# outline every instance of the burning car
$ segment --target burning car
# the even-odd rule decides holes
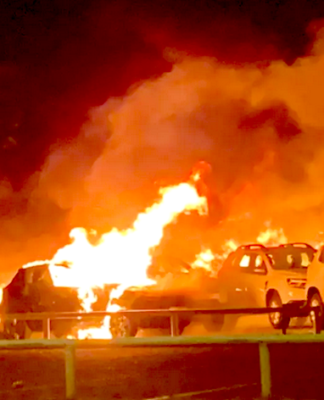
[[[201,173],[199,168],[192,173],[187,181],[175,185],[159,188],[159,200],[138,214],[131,227],[122,230],[115,228],[98,236],[96,232],[90,239],[90,234],[85,228],[75,227],[70,232],[71,243],[57,250],[50,262],[37,261],[35,265],[20,269],[13,280],[4,290],[3,308],[5,313],[51,311],[88,311],[93,310],[114,311],[118,310],[118,301],[122,304],[126,296],[132,293],[131,300],[123,308],[150,308],[152,304],[146,295],[154,290],[155,307],[164,308],[169,306],[176,307],[188,304],[189,298],[200,298],[197,294],[188,296],[189,288],[169,285],[166,290],[164,277],[158,282],[148,277],[147,270],[152,263],[153,253],[162,241],[165,227],[174,222],[180,214],[193,212],[199,215],[208,215],[208,202],[203,190],[198,190]],[[39,321],[29,321],[21,323],[10,322],[9,318],[5,323],[7,332],[18,337],[26,337],[26,326],[33,331],[41,329]],[[107,323],[109,318],[104,318],[97,332],[84,329],[82,333],[78,329],[76,337],[94,337],[107,337],[109,327]],[[77,322],[57,320],[52,322],[51,327],[56,336],[66,335]],[[192,278],[192,271],[186,274]],[[203,298],[203,290],[198,294]],[[115,319],[111,319],[111,328]],[[69,268],[61,266],[65,263]],[[180,301],[179,297],[187,299]],[[171,279],[174,284],[177,280]],[[111,304],[114,299],[116,304]],[[192,292],[198,291],[192,288]]]
[[[157,283],[146,287],[131,287],[126,289],[121,296],[111,302],[116,305],[122,310],[166,310],[174,308],[204,308],[215,309],[220,308],[217,279],[210,276],[209,272],[203,268],[193,268],[188,264],[180,260],[174,258],[162,257],[164,258],[155,259],[150,270],[161,274],[158,279],[156,276]],[[120,337],[135,336],[139,329],[165,329],[170,331],[170,317],[166,316],[154,316],[147,314],[133,314],[126,316],[112,316],[110,320],[110,330],[113,337]],[[194,316],[192,313],[183,313],[179,318],[179,335],[190,324]],[[207,324],[218,330],[221,329],[224,320],[223,315],[215,315],[205,321]],[[168,264],[169,268],[165,268]]]
[[[307,268],[313,260],[316,250],[311,246],[305,243],[291,243],[272,247],[266,247],[260,244],[254,244],[238,247],[238,249],[230,254],[219,272],[218,276],[221,293],[221,301],[225,303],[230,307],[238,308],[259,307],[280,307],[284,304],[300,301],[304,301],[305,295]],[[279,329],[283,326],[283,315],[279,312],[275,312],[268,315],[270,322],[274,328]]]
[[[78,288],[74,287],[54,286],[52,277],[55,272],[69,274],[69,268],[64,265],[50,265],[48,262],[43,264],[35,265],[25,268],[20,268],[12,280],[3,290],[3,298],[1,306],[3,314],[24,313],[55,312],[76,312],[85,311],[78,295]],[[42,321],[34,320],[21,321],[11,320],[4,318],[4,337],[21,339],[27,337],[33,332],[39,332],[43,330]],[[74,326],[79,323],[77,320],[53,320],[50,327],[52,332],[58,337],[65,336],[70,333]],[[93,305],[93,310],[105,310],[109,300],[109,290],[102,290],[98,289],[96,292],[97,298]]]
[[[65,276],[64,282],[70,283],[69,275],[70,271],[69,266],[44,263],[20,268],[10,283],[3,290],[3,300],[1,305],[3,314],[53,312],[72,312],[105,311],[109,304],[122,310],[127,309],[134,310],[167,309],[180,307],[193,308],[212,308],[219,307],[217,292],[217,281],[210,277],[209,273],[204,268],[193,268],[188,264],[178,259],[171,257],[155,257],[147,273],[156,278],[155,284],[144,286],[130,287],[122,291],[121,296],[113,299],[114,291],[123,286],[116,284],[106,285],[92,289],[95,300],[91,302],[91,310],[84,308],[84,300],[79,292],[80,288],[76,285],[59,286],[54,284],[56,275]],[[103,324],[103,319],[87,319],[88,323],[76,319],[52,320],[50,324],[50,330],[57,337],[67,336],[83,330],[106,327],[108,338],[110,330],[113,337],[135,336],[139,328],[151,328],[170,329],[170,321],[168,317],[153,317],[145,315],[128,317],[117,316],[111,316],[109,326]],[[18,321],[4,318],[4,337],[21,339],[29,337],[32,332],[43,332],[42,321],[36,320]],[[192,319],[192,315],[183,315],[179,322],[179,328],[180,334]],[[217,316],[212,321],[220,328],[223,321],[222,316]]]

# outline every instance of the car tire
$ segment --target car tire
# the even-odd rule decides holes
[[[25,339],[29,337],[27,323],[26,325],[26,321],[21,321],[14,320],[10,321],[6,321],[5,324],[5,332],[4,332],[7,337],[20,340],[21,339]]]
[[[287,326],[289,325],[289,318],[284,316],[281,312],[276,312],[272,313],[269,313],[269,320],[274,329],[282,329],[284,325]],[[269,297],[267,300],[267,307],[274,308],[278,307],[278,308],[283,306],[282,301],[280,296],[278,292],[274,291]]]
[[[137,331],[137,327],[130,321],[130,319],[125,316],[120,316],[116,315],[111,317],[109,327],[111,334],[113,338],[128,337],[132,337],[136,336]]]
[[[310,296],[308,300],[308,306],[310,307],[314,307],[319,306],[320,308],[318,317],[320,321],[315,321],[316,316],[314,311],[310,311],[310,319],[311,325],[314,330],[315,333],[320,333],[323,327],[323,302],[321,297],[319,293],[317,292],[316,292]]]

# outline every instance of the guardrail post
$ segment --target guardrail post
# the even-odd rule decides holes
[[[75,346],[73,345],[67,345],[65,349],[65,375],[66,395],[66,399],[69,400],[75,400],[76,398],[76,389],[75,368]]]
[[[172,313],[170,317],[171,329],[171,336],[179,336],[179,321],[178,314],[176,313]]]
[[[262,398],[267,399],[271,396],[271,373],[270,362],[269,349],[267,343],[263,342],[260,342],[259,345],[260,370],[261,378],[261,390]]]
[[[46,339],[50,339],[50,319],[48,318],[44,318],[43,321],[43,338]]]

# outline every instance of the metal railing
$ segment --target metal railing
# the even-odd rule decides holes
[[[315,307],[311,308],[292,304],[287,304],[282,307],[274,308],[267,307],[263,308],[243,308],[211,309],[202,308],[196,309],[180,308],[141,310],[122,310],[114,312],[104,311],[80,312],[54,312],[26,313],[4,314],[0,315],[0,320],[33,321],[42,321],[43,331],[43,338],[50,339],[50,321],[63,319],[68,320],[75,320],[99,318],[103,318],[107,316],[121,316],[132,317],[136,316],[165,317],[170,318],[170,330],[171,336],[179,336],[179,319],[182,316],[205,315],[257,315],[268,314],[276,312],[282,313],[284,322],[281,329],[285,335],[289,322],[289,318],[296,317],[304,317],[309,315],[311,311],[315,311],[314,326],[315,333],[320,333],[322,325],[321,321],[322,317],[319,314],[319,307]]]
[[[185,309],[181,308],[162,310],[124,310],[116,312],[106,312],[101,311],[93,312],[32,313],[7,314],[0,316],[7,320],[31,321],[36,320],[43,321],[43,333],[44,339],[36,340],[27,339],[21,340],[0,340],[0,349],[40,349],[65,348],[65,367],[66,399],[71,400],[76,398],[75,365],[75,348],[102,348],[112,346],[121,346],[141,347],[148,346],[154,347],[169,346],[201,346],[223,344],[241,344],[254,343],[259,345],[260,374],[262,397],[267,398],[271,396],[271,375],[268,343],[297,343],[324,342],[324,335],[294,335],[284,336],[250,337],[243,336],[185,337],[179,336],[179,318],[183,315],[206,315],[210,314],[227,315],[256,315],[280,312],[286,317],[292,317],[307,316],[313,310],[315,314],[314,323],[314,332],[320,333],[322,325],[322,317],[319,312],[319,307],[310,308],[300,307],[291,307],[287,305],[280,308],[216,309]],[[106,340],[97,339],[77,340],[50,339],[50,321],[61,319],[65,320],[102,318],[106,316],[115,316],[118,315],[125,316],[144,315],[154,317],[170,317],[171,337],[133,338],[122,338]],[[282,332],[286,333],[287,326],[283,325]]]
[[[88,340],[46,340],[42,339],[36,340],[27,339],[21,340],[0,340],[0,349],[50,349],[65,348],[65,391],[67,400],[75,400],[77,397],[77,392],[75,371],[76,363],[76,349],[82,348],[93,349],[115,347],[157,347],[184,346],[188,347],[220,345],[221,344],[231,345],[258,344],[259,348],[260,377],[261,391],[261,396],[265,399],[271,397],[271,370],[268,344],[307,343],[315,343],[324,342],[324,335],[309,335],[291,335],[285,336],[281,335],[262,337],[233,336],[203,337],[185,337],[181,336],[175,337],[124,338],[107,340],[94,339]]]

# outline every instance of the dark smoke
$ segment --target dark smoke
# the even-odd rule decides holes
[[[250,17],[238,18],[236,5],[232,5],[232,15],[226,19],[208,20],[199,34],[188,34],[199,30],[199,13],[181,19],[177,7],[170,17],[164,16],[162,2],[157,7],[159,17],[153,17],[149,7],[127,14],[127,3],[115,3],[107,9],[116,17],[107,25],[107,12],[102,12],[102,7],[91,11],[85,25],[79,25],[78,8],[73,16],[72,31],[79,43],[64,40],[64,33],[49,34],[50,53],[43,42],[33,53],[35,68],[28,61],[28,52],[18,52],[20,69],[10,65],[1,72],[2,82],[15,82],[16,91],[22,87],[20,103],[4,94],[11,92],[4,86],[2,100],[12,104],[9,115],[0,138],[2,149],[6,149],[6,157],[1,159],[0,209],[1,217],[0,235],[3,250],[0,255],[4,280],[20,265],[30,260],[51,257],[57,248],[66,243],[69,230],[77,225],[97,229],[100,234],[115,226],[122,228],[130,225],[138,213],[157,199],[158,186],[176,183],[187,178],[194,164],[201,159],[210,162],[213,171],[208,181],[210,206],[210,216],[206,219],[180,217],[179,223],[168,228],[162,248],[169,248],[179,256],[190,257],[203,245],[220,246],[225,239],[232,237],[245,241],[253,240],[269,221],[276,227],[282,227],[290,240],[315,240],[323,222],[323,191],[322,132],[324,121],[321,108],[323,88],[323,31],[319,22],[311,25],[310,32],[318,37],[308,56],[302,56],[307,44],[305,37],[280,39],[280,29],[275,35],[266,23],[260,30],[248,18],[257,19],[259,26],[261,16],[253,9]],[[80,119],[92,104],[103,104],[90,112],[88,121],[77,135]],[[33,111],[40,121],[36,130],[30,117]],[[29,24],[24,23],[22,32],[29,37]],[[61,21],[67,30],[69,19],[68,14]],[[127,15],[128,24],[123,24],[118,16]],[[11,51],[8,57],[14,65],[15,52]],[[13,49],[20,41],[12,39]],[[28,83],[28,76],[36,76],[33,81]],[[92,43],[97,43],[100,51],[96,51]],[[55,51],[58,42],[65,44]],[[55,145],[49,148],[47,140]],[[122,95],[130,85],[127,95]],[[69,81],[69,90],[64,89]]]

